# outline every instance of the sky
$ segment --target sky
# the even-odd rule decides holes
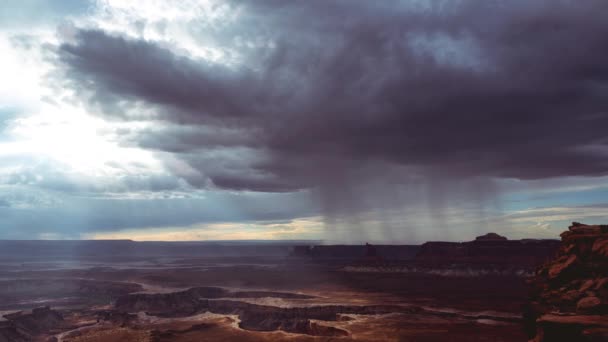
[[[116,239],[155,240],[308,239],[347,243],[418,243],[430,240],[467,241],[490,230],[511,238],[556,238],[571,221],[608,224],[608,2],[601,0],[444,0],[329,1],[101,0],[4,0],[0,10],[0,211],[0,239]]]

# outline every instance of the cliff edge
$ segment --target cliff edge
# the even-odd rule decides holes
[[[575,341],[608,341],[608,225],[589,225],[573,222],[569,229],[561,234],[561,244],[555,258],[538,269],[534,278],[531,282],[531,303],[526,313],[531,341],[536,342]]]

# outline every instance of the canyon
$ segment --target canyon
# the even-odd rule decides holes
[[[561,289],[548,274],[564,274],[556,278],[583,276],[573,271],[564,240],[509,240],[496,234],[487,234],[469,242],[429,242],[420,246],[360,245],[342,246],[318,245],[310,241],[281,244],[269,243],[252,246],[245,244],[142,244],[126,241],[102,241],[98,247],[92,242],[69,242],[69,252],[61,251],[62,242],[44,242],[46,250],[55,258],[38,258],[35,252],[20,260],[16,252],[0,259],[0,341],[198,341],[211,340],[275,341],[279,340],[308,341],[352,340],[363,341],[443,341],[447,333],[453,340],[480,341],[520,341],[530,339],[549,342],[557,320],[591,320],[588,328],[576,330],[599,334],[603,326],[592,322],[604,315],[605,296],[601,265],[592,260],[603,253],[602,244],[568,236],[567,241],[585,241],[585,257],[575,262],[587,263],[583,280],[568,280],[567,292],[576,285],[581,295],[565,305],[552,294]],[[577,314],[556,317],[548,307],[557,303]],[[99,252],[115,243],[112,254]]]

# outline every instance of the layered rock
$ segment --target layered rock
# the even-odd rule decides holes
[[[520,322],[520,318],[516,316],[436,310],[408,305],[316,305],[312,304],[289,307],[262,305],[234,299],[222,299],[223,293],[231,293],[230,291],[216,288],[194,288],[189,290],[173,293],[145,294],[133,294],[122,297],[115,304],[116,313],[112,315],[106,315],[107,319],[117,318],[120,323],[129,326],[131,318],[136,317],[138,312],[144,312],[148,315],[169,318],[192,316],[207,312],[223,315],[236,315],[239,319],[239,327],[246,330],[255,331],[281,331],[311,335],[331,337],[349,335],[348,331],[329,326],[331,322],[349,320],[348,316],[357,315],[410,314],[444,317],[456,317],[473,321],[488,320],[503,322]],[[287,297],[287,293],[250,291],[246,294]],[[303,296],[299,294],[289,294],[297,297]]]
[[[366,315],[385,314],[397,312],[404,313],[420,312],[421,308],[384,305],[359,306],[343,305],[335,305],[292,307],[288,308],[254,304],[236,300],[218,299],[234,293],[236,298],[246,294],[254,297],[265,296],[285,298],[312,298],[304,295],[275,292],[254,291],[246,292],[232,292],[223,289],[210,287],[202,287],[174,293],[154,294],[133,294],[122,297],[117,300],[115,307],[118,311],[113,317],[132,317],[129,313],[143,311],[150,315],[165,317],[184,317],[206,312],[229,315],[239,315],[239,326],[244,329],[258,331],[271,331],[280,330],[288,332],[320,336],[346,336],[348,332],[317,323],[312,320],[333,321],[338,321],[342,314],[357,314]]]
[[[140,311],[144,311],[160,315],[179,316],[185,316],[194,314],[208,306],[207,299],[231,298],[264,298],[266,297],[288,299],[308,299],[315,298],[310,296],[301,294],[281,292],[261,291],[231,291],[217,287],[196,287],[183,291],[160,294],[133,294],[120,297],[116,302],[115,306],[120,309],[124,309],[133,312]]]
[[[561,234],[562,242],[555,258],[538,269],[536,276],[531,282],[532,288],[532,302],[527,314],[532,341],[540,342],[565,341],[608,341],[608,225],[586,225],[574,222],[567,231]]]

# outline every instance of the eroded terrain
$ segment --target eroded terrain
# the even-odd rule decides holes
[[[527,300],[526,272],[491,272],[492,269],[510,269],[504,265],[490,264],[430,265],[412,260],[388,261],[366,255],[349,259],[297,257],[290,249],[283,255],[264,254],[259,247],[256,255],[194,256],[161,255],[157,257],[128,255],[92,256],[51,260],[0,260],[0,310],[5,318],[0,323],[0,341],[234,341],[273,341],[282,340],[305,341],[355,340],[360,341],[526,341],[521,310]],[[437,272],[443,268],[465,270],[461,272]]]

